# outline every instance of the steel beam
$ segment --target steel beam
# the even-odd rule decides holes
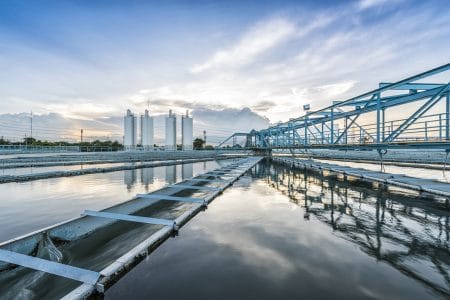
[[[386,142],[390,142],[392,141],[412,124],[421,116],[425,113],[439,101],[442,96],[442,95],[447,89],[450,83],[441,88],[440,92],[435,95],[429,100],[424,104],[415,112],[407,119],[392,133],[386,138]]]
[[[201,190],[218,191],[222,189],[218,187],[201,186],[187,185],[178,184],[174,185],[171,185],[166,187],[173,188],[179,188],[186,189]]]
[[[336,144],[347,144],[354,141],[351,137],[350,130],[356,124],[360,130],[360,142],[365,142],[364,137],[370,137],[373,141],[375,146],[383,148],[383,143],[393,143],[399,134],[408,132],[419,135],[423,142],[430,142],[434,132],[437,132],[434,125],[427,123],[426,129],[422,128],[407,131],[408,127],[424,115],[443,96],[448,97],[448,83],[422,83],[417,81],[442,72],[450,70],[450,63],[430,70],[407,78],[394,83],[381,83],[379,88],[343,101],[333,101],[332,105],[316,111],[309,112],[298,118],[291,119],[285,123],[281,123],[255,133],[255,137],[259,133],[267,143],[258,147],[274,148],[272,149],[289,148],[311,148],[319,144],[323,147],[333,148]],[[405,120],[401,120],[400,126],[395,131],[392,127],[386,131],[386,109],[397,106],[410,104],[423,100],[428,101],[411,116]],[[446,99],[445,132],[439,134],[439,138],[450,140],[450,100]],[[375,128],[371,124],[362,126],[355,121],[360,116],[374,111],[376,115]],[[335,128],[337,120],[343,120],[346,124],[342,131]],[[298,138],[302,145],[297,145],[296,136],[302,130],[303,140]],[[423,130],[428,130],[424,140]],[[395,91],[395,94],[387,94],[388,91]],[[329,137],[325,136],[325,131],[329,131]],[[444,120],[439,116],[441,124]],[[405,91],[399,95],[398,91]],[[343,111],[344,107],[351,107]],[[434,143],[432,147],[438,147]]]
[[[195,203],[204,204],[205,200],[200,198],[184,197],[173,196],[161,194],[138,194],[135,196],[139,198],[150,199],[164,200],[171,201],[186,202],[191,203]]]
[[[171,220],[155,218],[137,216],[124,214],[104,212],[97,211],[85,210],[82,215],[87,216],[105,218],[117,220],[133,222],[149,224],[158,225],[170,226],[175,227],[176,225],[175,221]]]
[[[10,251],[2,249],[0,249],[0,261],[6,262],[12,264],[58,276],[89,284],[91,285],[95,285],[100,277],[100,273],[93,271],[80,268],[44,259],[32,256],[30,256]]]

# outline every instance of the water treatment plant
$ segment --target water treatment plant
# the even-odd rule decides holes
[[[168,299],[189,298],[220,292],[220,298],[295,298],[305,296],[319,298],[337,297],[395,299],[444,299],[450,296],[449,268],[450,184],[447,177],[447,160],[450,149],[449,135],[450,83],[425,83],[419,80],[450,70],[448,64],[393,83],[381,84],[379,88],[317,111],[306,111],[304,116],[258,131],[238,132],[225,139],[213,150],[192,150],[193,120],[187,113],[182,116],[182,149],[177,151],[176,116],[171,110],[165,120],[165,152],[153,149],[153,120],[148,110],[142,115],[138,134],[136,116],[128,110],[123,121],[125,147],[124,151],[100,153],[4,153],[1,158],[0,190],[4,200],[1,204],[0,298],[35,299],[50,298],[81,299],[99,297],[110,299],[155,297]],[[403,120],[386,121],[386,113],[394,107],[411,108],[418,100],[422,103]],[[363,115],[371,113],[375,116],[375,125]],[[438,113],[426,114],[435,105]],[[223,147],[232,140],[233,147]]]
[[[247,300],[300,299],[403,299],[407,300],[450,299],[450,39],[450,7],[445,0],[410,0],[194,1],[0,0],[0,300],[64,299]]]

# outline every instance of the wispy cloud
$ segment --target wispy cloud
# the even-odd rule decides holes
[[[5,31],[0,20],[0,69],[9,70],[0,74],[0,100],[3,112],[33,111],[42,113],[59,111],[66,116],[87,119],[92,119],[110,115],[121,116],[127,107],[141,113],[149,103],[152,114],[165,114],[169,108],[180,114],[186,109],[195,110],[209,109],[216,110],[249,108],[274,122],[301,115],[301,104],[310,103],[314,109],[322,107],[334,100],[341,100],[376,87],[379,81],[393,81],[448,62],[448,50],[450,46],[450,9],[445,1],[433,0],[411,4],[407,1],[361,0],[331,5],[316,2],[307,7],[299,3],[290,6],[276,2],[264,11],[251,14],[240,10],[239,5],[229,11],[208,11],[208,18],[204,18],[204,11],[184,11],[173,18],[161,17],[161,12],[151,4],[143,11],[138,23],[131,20],[129,8],[114,12],[104,11],[91,20],[92,12],[82,14],[80,27],[68,20],[56,33],[51,30],[57,23],[40,24],[46,15],[36,17],[34,26],[58,41],[57,45],[77,45],[71,55],[54,48],[55,44],[41,43],[37,47],[24,38],[10,38],[19,30]],[[73,57],[78,47],[81,54],[88,53],[90,63],[81,55]],[[159,16],[150,20],[148,15],[153,12]],[[111,20],[115,20],[113,28],[108,28]],[[83,25],[88,24],[103,24],[99,27]],[[63,12],[60,19],[71,15]],[[75,38],[65,44],[67,37]],[[252,10],[259,10],[260,6],[255,5]]]
[[[360,0],[357,4],[358,8],[362,10],[378,6],[383,5],[390,2],[391,3],[395,1],[396,0]]]
[[[252,28],[248,30],[236,44],[226,49],[217,51],[212,57],[202,64],[196,65],[190,70],[194,73],[199,73],[213,68],[231,66],[240,66],[250,63],[259,55],[270,49],[280,45],[294,36],[296,31],[296,28],[294,23],[282,18],[275,18],[270,20],[266,20],[257,24]]]

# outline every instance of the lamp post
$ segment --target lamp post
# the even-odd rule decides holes
[[[307,133],[307,113],[310,109],[310,104],[306,104],[302,106],[305,113],[304,120],[304,143],[306,146],[308,142]]]

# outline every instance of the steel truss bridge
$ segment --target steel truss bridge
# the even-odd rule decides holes
[[[393,83],[380,83],[379,88],[343,101],[333,101],[332,105],[316,111],[308,112],[304,115],[259,131],[253,130],[248,133],[238,132],[233,134],[218,145],[218,149],[231,141],[235,147],[238,138],[244,138],[244,148],[261,149],[331,149],[375,149],[379,151],[390,148],[430,148],[450,150],[450,84],[449,77],[450,63]],[[437,75],[446,78],[444,83],[430,83],[430,77]],[[388,119],[388,113],[393,113],[394,117],[400,115],[408,115],[403,119]]]

